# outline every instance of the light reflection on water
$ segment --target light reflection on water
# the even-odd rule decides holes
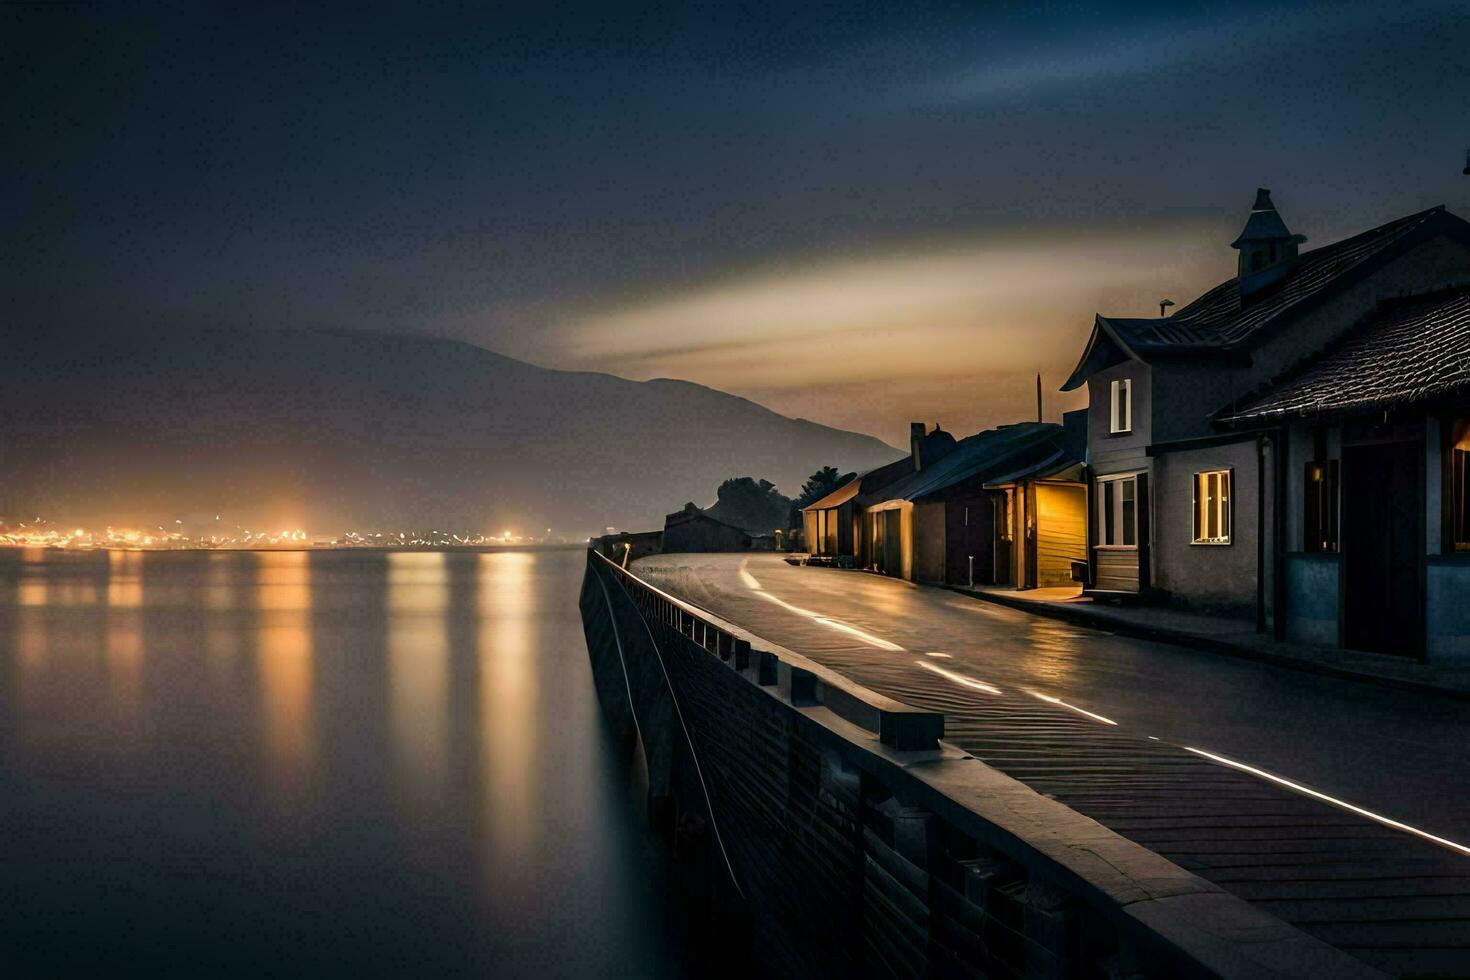
[[[314,752],[313,711],[313,643],[311,625],[311,566],[306,552],[261,553],[257,567],[257,584],[254,608],[259,611],[260,621],[256,651],[262,698],[262,710],[272,762],[279,789],[286,790],[306,778]]]
[[[449,595],[445,556],[441,553],[395,553],[388,556],[388,603],[390,614],[388,637],[389,678],[396,770],[407,800],[430,803],[436,800],[447,778],[448,638],[446,615]]]
[[[480,554],[479,614],[487,627],[481,634],[478,652],[482,714],[481,741],[486,773],[481,785],[485,824],[490,834],[489,867],[507,867],[515,854],[531,850],[536,843],[537,781],[529,776],[529,767],[538,756],[537,728],[532,721],[540,709],[534,673],[537,644],[534,613],[535,596],[531,587],[531,555],[524,553],[502,552]]]
[[[568,553],[0,553],[0,862],[11,894],[28,896],[0,918],[0,954],[8,965],[74,974],[126,967],[134,972],[569,975],[674,975],[693,956],[659,843],[638,823],[621,762],[607,740],[591,684],[576,603],[583,554]]]

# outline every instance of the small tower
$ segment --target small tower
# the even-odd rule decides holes
[[[1289,273],[1294,266],[1298,255],[1298,245],[1306,240],[1305,236],[1290,233],[1272,202],[1269,189],[1258,188],[1254,205],[1244,228],[1231,247],[1239,250],[1238,271],[1240,294],[1243,300],[1251,294],[1279,280]]]

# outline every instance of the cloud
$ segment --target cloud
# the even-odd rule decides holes
[[[1183,300],[1232,272],[1222,230],[1191,220],[1161,227],[1109,228],[1044,235],[999,234],[958,244],[912,248],[893,254],[768,269],[606,310],[584,312],[559,340],[570,361],[639,378],[671,375],[739,392],[760,391],[771,401],[776,393],[866,383],[894,386],[934,379],[1022,376],[1070,369],[1097,310],[1144,316],[1166,294]],[[821,419],[820,404],[810,416]]]
[[[1044,47],[1032,47],[1019,56],[1000,58],[955,73],[924,89],[924,95],[944,102],[1012,98],[1040,90],[1088,84],[1127,75],[1144,74],[1181,65],[1210,63],[1264,48],[1289,53],[1304,42],[1321,42],[1328,33],[1374,36],[1386,28],[1459,9],[1460,3],[1441,0],[1409,0],[1393,5],[1361,2],[1314,4],[1293,9],[1272,5],[1256,9],[1227,9],[1202,18],[1155,20],[1119,18],[1106,29]]]

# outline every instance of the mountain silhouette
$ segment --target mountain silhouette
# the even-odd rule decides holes
[[[705,503],[724,479],[743,476],[768,479],[790,495],[822,464],[857,471],[890,461],[900,453],[875,438],[780,415],[745,399],[692,383],[665,379],[636,382],[605,374],[545,369],[460,341],[368,332],[208,329],[122,332],[10,329],[0,369],[0,518],[13,521],[39,516],[68,522],[139,524],[179,517],[194,523],[219,513],[224,526],[297,527],[324,534],[359,528],[431,528],[540,535],[548,528],[570,536],[607,527],[654,527],[687,499]]]

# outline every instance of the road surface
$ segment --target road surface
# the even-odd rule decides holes
[[[979,758],[1314,933],[1390,971],[1470,974],[1470,702],[1336,679],[1078,627],[931,587],[859,572],[791,566],[775,555],[665,555],[641,559],[633,570],[653,583],[776,643],[823,663],[886,695],[946,714],[946,737]]]

